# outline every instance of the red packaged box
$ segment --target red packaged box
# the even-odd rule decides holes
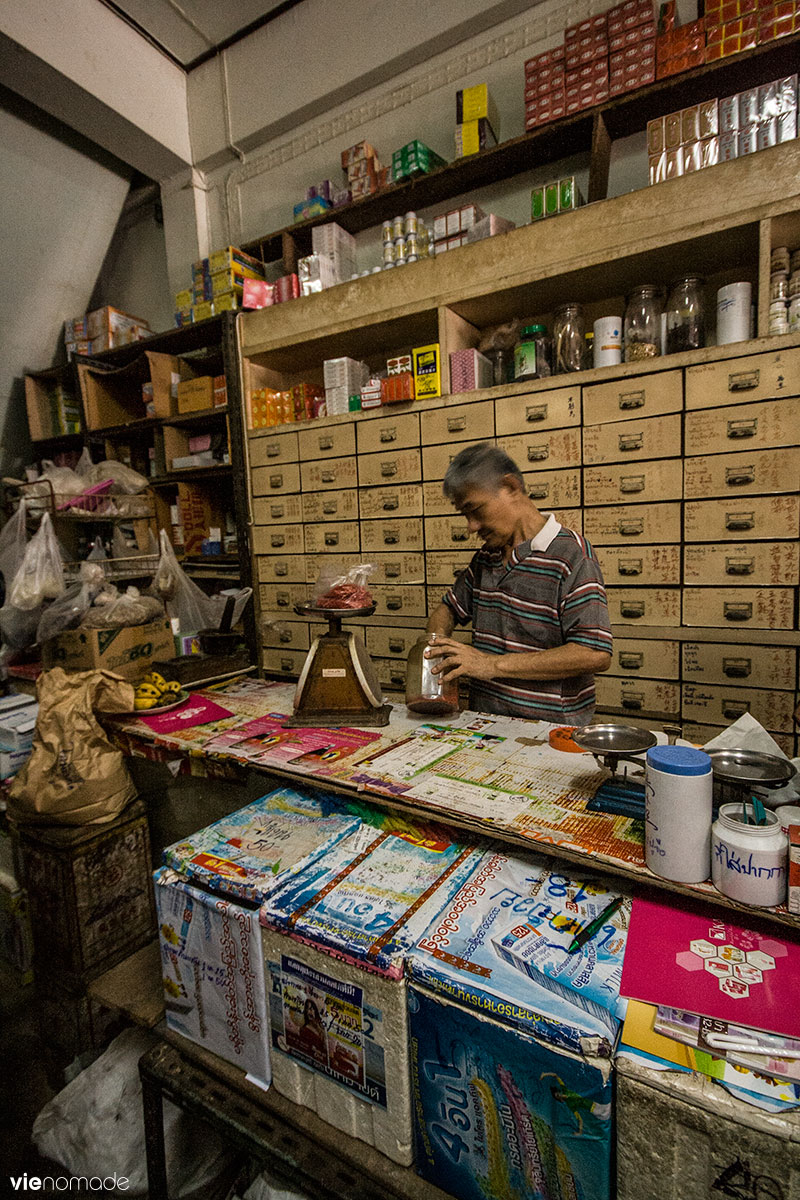
[[[261,280],[243,279],[243,288],[242,307],[246,309],[258,309],[272,305],[276,302],[274,285]]]
[[[676,16],[676,0],[664,0],[660,5],[657,24],[657,30],[658,34],[665,33],[671,31],[675,28]],[[706,5],[706,11],[708,11],[708,5]]]
[[[413,373],[408,371],[387,376],[381,380],[381,403],[385,404],[407,400],[413,400],[415,396]]]
[[[300,286],[297,274],[292,273],[279,278],[275,284],[275,302],[280,303],[288,301],[292,299],[300,297]]]
[[[533,74],[544,68],[564,62],[564,46],[560,45],[550,50],[539,54],[525,62],[525,71],[526,75]]]
[[[786,36],[800,29],[800,21],[796,15],[763,21],[759,25],[759,43],[765,43]]]

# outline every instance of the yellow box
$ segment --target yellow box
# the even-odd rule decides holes
[[[175,306],[176,310],[189,310],[192,306],[194,293],[192,288],[188,288],[180,291],[175,294]]]
[[[484,83],[460,90],[461,108],[460,119],[462,123],[477,120],[481,118],[490,118],[488,85]]]
[[[441,355],[439,342],[414,348],[412,352],[414,369],[415,395],[417,399],[441,397]]]
[[[210,376],[199,376],[179,381],[177,385],[177,397],[178,413],[184,413],[207,410],[214,406],[214,378]]]
[[[192,309],[192,317],[194,322],[202,321],[213,316],[215,312],[215,307],[213,301],[204,301],[204,302],[194,305]]]

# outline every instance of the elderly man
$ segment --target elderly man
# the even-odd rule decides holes
[[[521,471],[507,453],[487,442],[467,447],[453,459],[443,483],[444,494],[465,517],[471,532],[476,532],[484,544],[429,619],[428,632],[436,638],[425,654],[443,659],[433,670],[449,679],[465,677],[470,679],[470,707],[478,711],[577,725],[590,722],[595,704],[594,675],[610,667],[612,640],[603,577],[590,545],[578,534],[562,527],[553,514],[543,515],[527,495]],[[453,625],[473,623],[473,643],[471,647],[452,639]]]

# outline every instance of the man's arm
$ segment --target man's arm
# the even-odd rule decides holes
[[[449,638],[453,631],[455,623],[453,613],[449,606],[441,602],[428,619],[427,628],[428,635],[435,634],[438,639],[442,637]]]
[[[480,679],[518,679],[548,681],[604,672],[611,666],[612,657],[610,653],[592,649],[575,642],[568,642],[561,646],[544,650],[519,652],[496,655],[482,652],[445,636],[437,639],[430,651],[431,658],[442,656],[442,662],[431,669],[451,681],[462,676]]]

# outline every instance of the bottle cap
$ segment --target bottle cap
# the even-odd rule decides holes
[[[707,752],[689,747],[659,745],[648,750],[646,758],[647,764],[658,770],[671,774],[685,776],[700,776],[711,772],[711,760]]]

